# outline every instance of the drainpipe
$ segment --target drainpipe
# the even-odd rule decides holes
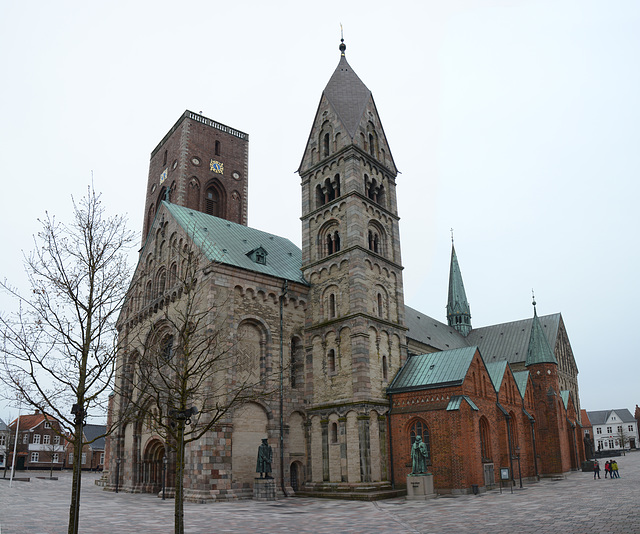
[[[536,478],[539,482],[540,478],[540,477],[538,469],[537,456],[536,444],[535,431],[535,420],[530,419],[532,439],[533,450],[534,464],[534,469]]]
[[[387,422],[389,441],[389,449],[390,471],[390,475],[391,479],[392,489],[396,489],[394,473],[393,452],[393,445],[391,423],[392,401],[391,395],[389,395],[389,409],[387,417]]]
[[[288,281],[285,279],[282,289],[282,293],[279,300],[280,300],[280,374],[279,378],[280,384],[280,396],[279,400],[280,418],[279,438],[280,446],[281,484],[281,489],[285,497],[288,497],[285,489],[284,474],[284,429],[283,400],[284,394],[283,387],[284,380],[283,373],[283,307],[284,299],[287,293],[288,285]]]

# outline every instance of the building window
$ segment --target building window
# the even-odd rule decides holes
[[[613,440],[609,440],[608,442],[609,446],[609,448],[614,448],[614,444]]]
[[[51,423],[47,421],[45,421],[44,426],[45,429],[51,429]]]
[[[335,350],[331,348],[328,352],[327,363],[328,372],[332,374],[335,373]]]
[[[610,427],[607,427],[607,433],[611,434],[612,432],[612,427],[608,426]]]
[[[620,432],[622,432],[623,427],[621,425],[617,427],[617,431]]]
[[[426,447],[427,453],[426,463],[429,465],[431,464],[430,451],[430,439],[428,429],[426,424],[419,420],[414,422],[410,429],[410,443],[412,447],[417,437],[420,436],[422,440]]]
[[[602,435],[602,429],[601,427],[597,427],[596,430],[596,434],[600,435],[601,433]]]
[[[29,435],[25,433],[23,436],[23,444],[28,444],[29,442]]]
[[[491,444],[490,437],[489,424],[484,416],[480,421],[481,454],[483,462],[491,462],[492,460]]]
[[[386,381],[388,380],[388,369],[387,356],[383,354],[382,361],[382,370],[383,380]]]
[[[33,437],[33,444],[39,444],[41,440],[41,436],[39,434],[35,434]]]
[[[54,453],[52,456],[52,463],[59,463],[59,457],[58,453]]]
[[[329,319],[334,319],[336,316],[336,309],[335,296],[332,292],[329,296]]]
[[[334,423],[331,423],[331,443],[335,444],[338,443],[338,427],[336,422],[332,422]]]
[[[104,464],[105,454],[103,451],[100,456],[100,465],[103,465]]]
[[[0,446],[5,446],[6,444],[6,439],[5,435],[0,435]]]
[[[53,443],[57,445],[60,444],[60,436],[56,435],[55,435],[53,439]]]
[[[336,230],[335,232],[331,233],[327,236],[327,254],[330,255],[340,251],[341,245],[339,232]]]
[[[216,156],[219,156],[220,154],[220,147],[221,145],[219,141],[217,139],[215,142],[215,146],[214,151]]]
[[[628,431],[630,432],[634,432],[634,430],[633,425],[628,425]]]
[[[82,465],[86,464],[86,453],[82,453],[81,461]]]
[[[39,452],[32,452],[31,455],[31,460],[30,460],[32,463],[39,462]]]
[[[71,466],[74,462],[74,456],[72,451],[70,454],[69,452],[69,463]]]
[[[219,216],[220,212],[220,198],[218,192],[212,187],[206,190],[205,205],[205,212],[210,215]]]
[[[43,444],[50,444],[50,442],[51,436],[47,434],[45,435],[43,435]]]
[[[329,133],[325,133],[323,137],[323,157],[325,157],[329,156],[330,140],[330,138]]]

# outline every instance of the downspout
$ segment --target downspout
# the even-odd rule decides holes
[[[288,282],[286,279],[283,285],[280,301],[280,374],[279,378],[280,382],[280,396],[279,400],[280,418],[279,438],[280,444],[281,487],[281,489],[285,497],[288,497],[285,489],[284,474],[284,426],[283,403],[284,392],[283,387],[284,378],[283,377],[283,306],[285,295],[287,294]]]
[[[390,471],[390,475],[391,479],[392,489],[396,489],[394,473],[393,450],[393,443],[391,427],[391,422],[392,402],[392,398],[389,394],[389,409],[387,417],[387,422],[389,441],[389,451]]]
[[[540,477],[538,469],[537,456],[536,444],[535,431],[535,420],[531,419],[530,419],[532,439],[533,450],[534,464],[534,469],[536,478],[539,482],[540,478]]]
[[[512,485],[515,485],[514,473],[513,468],[512,440],[510,425],[510,416],[508,412],[500,405],[498,398],[498,393],[496,393],[497,401],[496,403],[499,408],[505,417],[507,427],[508,441],[508,446],[509,460],[511,475]]]

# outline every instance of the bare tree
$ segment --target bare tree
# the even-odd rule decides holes
[[[198,440],[211,430],[234,408],[248,401],[271,395],[275,389],[274,374],[271,369],[261,368],[260,354],[244,353],[238,346],[238,340],[229,339],[227,308],[229,296],[225,288],[215,287],[216,263],[208,260],[206,255],[194,245],[188,244],[183,247],[169,247],[175,253],[170,262],[180,267],[170,272],[167,287],[164,279],[156,277],[152,295],[143,296],[146,302],[131,307],[143,310],[161,301],[162,312],[147,314],[146,319],[133,321],[127,336],[128,341],[117,379],[121,413],[142,423],[149,432],[160,436],[165,443],[165,462],[169,451],[175,452],[175,533],[184,533],[183,511],[184,489],[185,445]],[[132,285],[129,295],[145,294],[135,288],[145,287],[154,274],[143,269]]]
[[[41,230],[34,238],[35,250],[23,260],[30,287],[28,294],[24,295],[6,282],[0,283],[0,287],[17,301],[17,311],[0,319],[2,339],[2,381],[26,403],[40,410],[47,416],[60,422],[73,446],[75,458],[80,459],[83,445],[83,425],[87,417],[105,414],[106,394],[111,385],[115,367],[116,350],[115,323],[125,295],[130,272],[127,262],[127,252],[133,243],[134,235],[126,229],[126,219],[121,216],[107,217],[100,198],[91,185],[86,196],[77,202],[73,199],[73,222],[66,224],[47,214],[41,222]],[[68,532],[74,534],[78,532],[81,465],[77,460],[73,467],[73,480]]]

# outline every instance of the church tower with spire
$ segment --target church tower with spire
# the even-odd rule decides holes
[[[466,337],[472,329],[470,307],[466,295],[459,265],[452,237],[452,247],[450,269],[448,293],[447,314],[448,325],[456,329],[461,334]]]
[[[386,427],[387,399],[385,395],[386,387],[405,360],[406,350],[403,289],[396,194],[397,171],[371,92],[354,72],[345,56],[346,47],[342,39],[339,63],[323,92],[299,169],[302,188],[302,272],[311,286],[305,324],[306,366],[306,394],[310,419],[310,450],[308,470],[313,484],[333,483],[368,484],[387,481],[389,477]]]

